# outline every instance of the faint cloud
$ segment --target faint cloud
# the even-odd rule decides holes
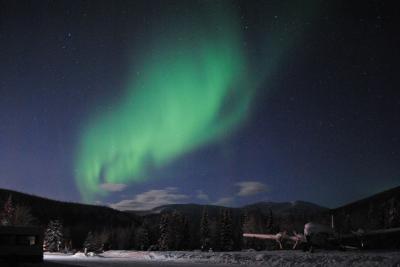
[[[237,196],[242,196],[240,197],[246,196],[250,196],[254,195],[268,191],[268,186],[260,182],[254,181],[243,181],[245,182],[241,182],[234,184],[239,187],[239,191],[237,194]]]
[[[201,190],[197,190],[196,193],[196,197],[201,200],[208,201],[209,201],[209,196],[206,194]]]
[[[167,188],[155,190],[150,190],[136,195],[133,199],[129,199],[123,200],[117,203],[109,205],[113,208],[120,210],[149,210],[159,206],[170,204],[176,204],[181,202],[189,198],[187,195],[182,194],[178,193],[178,188],[174,187],[167,187]]]
[[[100,188],[101,188],[106,191],[111,192],[119,192],[124,190],[127,186],[128,185],[120,183],[122,184],[106,183],[102,183],[104,184],[100,184]]]
[[[234,200],[234,197],[223,197],[219,199],[213,204],[216,205],[224,206],[228,206],[232,204],[233,204]]]

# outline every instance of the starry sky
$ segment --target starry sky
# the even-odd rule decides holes
[[[400,98],[398,71],[400,41],[398,37],[399,9],[379,1],[213,1],[14,1],[0,0],[0,187],[60,200],[101,204],[120,209],[148,209],[168,203],[203,203],[239,206],[259,201],[310,201],[330,208],[400,185]]]

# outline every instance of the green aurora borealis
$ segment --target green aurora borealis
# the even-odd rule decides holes
[[[152,31],[149,41],[134,62],[124,93],[110,111],[97,114],[93,113],[86,124],[81,134],[76,164],[76,180],[83,199],[90,202],[97,194],[103,195],[106,193],[98,186],[103,183],[122,183],[137,182],[147,178],[149,168],[157,168],[165,165],[184,154],[228,135],[243,122],[248,114],[257,84],[262,80],[250,66],[248,58],[243,48],[242,28],[235,14],[226,7],[214,4],[202,10],[180,16],[175,16],[173,20],[159,25],[159,32]]]

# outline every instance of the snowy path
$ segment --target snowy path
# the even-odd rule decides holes
[[[46,261],[50,263],[64,264],[62,265],[53,265],[56,267],[73,267],[77,266],[86,267],[117,267],[115,266],[122,267],[154,267],[158,266],[163,267],[182,267],[190,265],[191,266],[196,266],[201,267],[210,266],[209,264],[201,263],[170,262],[150,261],[143,261],[132,259],[134,260],[124,259],[96,259],[94,260],[84,260],[70,261],[56,260]],[[220,267],[227,267],[232,265],[213,265],[211,266]],[[49,265],[49,267],[53,267],[53,266]]]
[[[393,251],[389,252],[379,251],[356,251],[350,252],[328,251],[320,251],[311,254],[298,251],[273,251],[251,252],[220,252],[212,253],[190,252],[149,252],[127,251],[108,251],[98,256],[90,257],[86,257],[82,253],[74,255],[46,254],[44,266],[55,267],[61,267],[65,266],[112,267],[118,266],[125,267],[135,266],[136,267],[149,267],[153,266],[170,267],[197,266],[197,267],[210,266],[218,267],[237,266],[245,266],[249,267],[258,266],[358,266],[362,267],[377,266],[396,266],[400,267],[400,251]]]

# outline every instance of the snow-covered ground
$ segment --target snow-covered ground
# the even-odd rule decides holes
[[[187,266],[191,265],[198,266],[232,266],[232,264],[243,266],[345,266],[400,266],[400,251],[354,251],[350,252],[330,251],[318,251],[314,253],[295,251],[229,252],[183,252],[185,251],[157,252],[123,251],[108,251],[101,254],[87,257],[82,253],[78,253],[74,255],[53,254],[45,253],[45,262],[51,262],[83,266],[170,266]]]

